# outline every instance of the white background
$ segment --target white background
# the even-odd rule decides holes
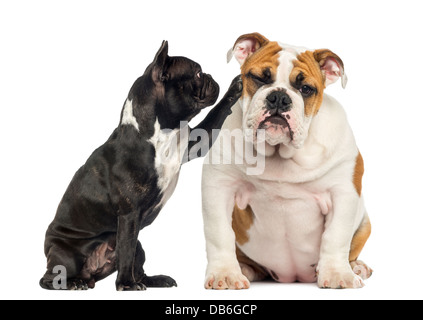
[[[6,299],[337,299],[422,299],[423,243],[422,104],[422,18],[420,1],[207,1],[44,1],[2,1],[0,5],[0,116],[1,144],[0,297]],[[272,40],[314,48],[330,48],[343,59],[350,82],[343,91],[339,82],[326,90],[344,105],[365,162],[364,193],[374,232],[360,257],[374,269],[374,275],[361,290],[319,290],[315,284],[254,283],[248,291],[206,291],[203,286],[206,263],[200,192],[202,159],[184,166],[177,189],[155,222],[139,234],[148,258],[145,267],[147,274],[166,274],[175,278],[180,286],[170,289],[150,289],[145,292],[117,293],[114,286],[115,274],[97,284],[96,288],[87,292],[50,292],[39,288],[38,282],[45,270],[46,260],[43,253],[44,234],[55,213],[58,204],[73,175],[95,148],[103,144],[118,124],[121,108],[132,83],[152,60],[162,41],[169,40],[169,54],[186,56],[200,63],[204,71],[212,74],[221,87],[221,97],[240,68],[235,60],[226,65],[226,53],[240,34],[258,31]]]

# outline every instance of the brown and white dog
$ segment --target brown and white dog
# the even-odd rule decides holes
[[[336,100],[324,93],[326,87],[340,79],[344,88],[347,81],[342,60],[329,49],[311,50],[270,41],[260,34],[254,33],[240,36],[228,54],[228,61],[233,55],[240,64],[244,88],[242,96],[223,126],[220,136],[231,142],[229,146],[215,143],[203,168],[202,186],[204,219],[208,261],[205,284],[206,289],[248,289],[251,281],[258,281],[270,276],[278,282],[317,282],[320,288],[360,288],[373,271],[369,267],[357,259],[370,234],[371,226],[363,201],[361,180],[364,170],[362,157],[357,147],[343,108]],[[265,162],[262,173],[256,175],[247,174],[251,164],[246,153],[247,148],[238,150],[239,139],[230,136],[232,132],[241,130],[244,146],[253,145],[256,153],[261,154]],[[216,156],[227,152],[232,151],[230,161],[216,162]],[[241,153],[245,163],[234,163],[234,158]],[[209,158],[214,154],[214,162]]]

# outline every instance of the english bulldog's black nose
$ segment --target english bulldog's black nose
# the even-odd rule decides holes
[[[288,94],[284,91],[273,91],[266,97],[267,103],[267,107],[269,110],[281,113],[286,112],[290,110],[292,106],[292,101]]]

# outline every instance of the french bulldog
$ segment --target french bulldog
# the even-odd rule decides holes
[[[212,139],[199,141],[179,134],[184,130],[202,129],[211,134],[211,130],[220,128],[242,92],[242,81],[237,76],[222,99],[196,128],[190,129],[187,123],[205,108],[214,104],[219,96],[219,86],[210,75],[203,72],[199,64],[185,57],[169,57],[168,52],[168,42],[164,41],[152,62],[132,86],[124,103],[119,124],[107,141],[92,153],[84,165],[76,172],[59,205],[54,219],[47,229],[45,240],[45,254],[47,258],[47,270],[40,282],[41,288],[50,289],[84,290],[94,287],[96,282],[117,271],[116,290],[121,291],[144,290],[148,287],[169,287],[176,286],[175,280],[168,276],[147,276],[144,271],[145,253],[138,239],[139,231],[153,222],[175,189],[182,164],[201,156],[198,152],[189,152],[202,148],[201,144],[212,145]]]

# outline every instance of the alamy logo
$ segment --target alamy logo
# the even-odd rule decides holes
[[[179,157],[185,162],[200,157],[206,157],[205,164],[233,164],[246,166],[246,175],[259,175],[263,173],[265,168],[265,130],[261,129],[257,130],[253,142],[253,130],[249,129],[244,131],[240,129],[228,130],[230,129],[213,129],[211,138],[205,129],[196,129],[189,131],[188,122],[181,122],[179,131],[174,135],[175,139],[169,139],[165,155],[160,159],[163,164],[174,160],[174,155],[180,152]],[[168,137],[175,133],[175,130],[165,129],[160,132]],[[185,153],[187,148],[180,148],[178,152],[178,145],[190,145],[193,141],[194,143],[189,152]],[[210,142],[213,142],[213,149],[209,155],[209,151]]]
[[[54,289],[59,290],[61,289],[66,290],[67,288],[67,274],[66,267],[62,265],[56,265],[53,269],[53,274],[59,274],[53,279],[53,283],[52,284]]]

